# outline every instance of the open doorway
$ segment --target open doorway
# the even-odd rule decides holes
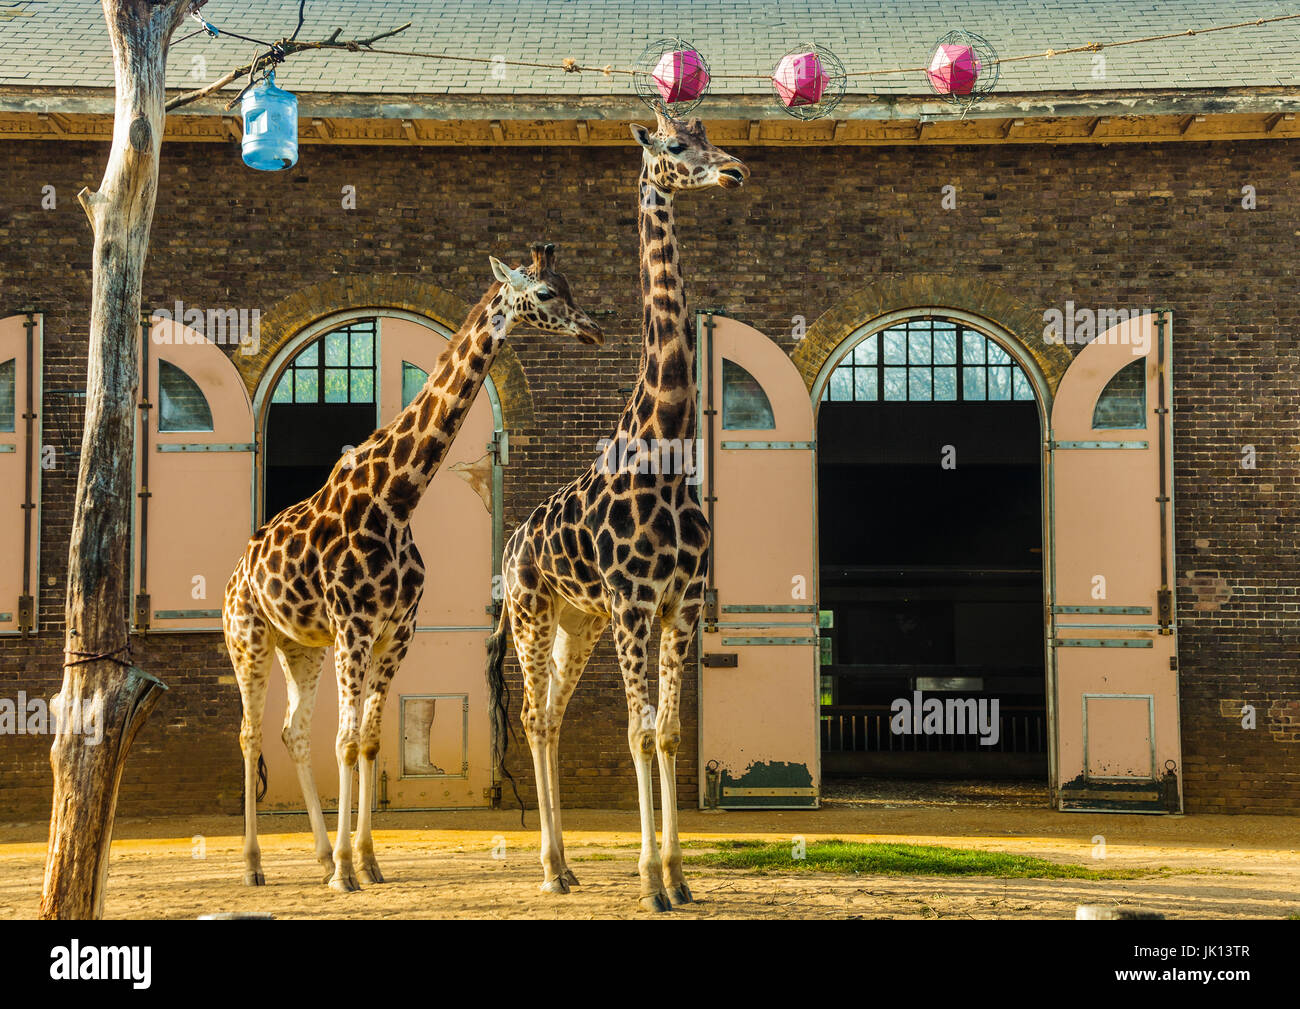
[[[907,318],[854,341],[824,383],[817,423],[821,650],[821,736],[824,797],[852,799],[881,792],[934,791],[945,797],[1047,802],[1049,738],[1046,693],[1043,588],[1042,427],[1032,384],[1013,358],[994,339],[963,321],[929,315]]]
[[[264,443],[266,452],[262,520],[271,518],[285,508],[307,498],[320,489],[346,446],[357,446],[375,430],[378,420],[376,369],[377,319],[369,318],[350,321],[317,337],[298,350],[278,379],[266,413]]]

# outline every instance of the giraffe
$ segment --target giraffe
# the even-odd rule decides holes
[[[674,232],[673,203],[675,193],[712,187],[737,188],[749,177],[746,166],[709,143],[701,121],[683,122],[659,114],[656,133],[634,124],[631,133],[643,152],[638,187],[641,286],[644,306],[640,376],[607,450],[580,476],[537,507],[512,534],[503,552],[503,611],[488,644],[488,678],[493,701],[495,753],[500,759],[506,746],[503,664],[507,632],[512,634],[524,679],[522,720],[534,763],[541,825],[543,893],[567,893],[577,880],[564,859],[558,788],[558,741],[565,709],[599,637],[611,622],[626,694],[629,744],[636,771],[641,829],[640,906],[662,912],[693,898],[682,873],[676,798],[676,755],[680,742],[679,694],[684,661],[702,609],[710,531],[695,488],[696,390],[694,325],[687,312]],[[658,712],[649,700],[647,663],[654,620],[660,621]],[[663,817],[663,851],[656,846],[651,763],[657,748]],[[648,445],[670,465],[646,465]],[[637,457],[630,460],[623,446],[636,446]]]
[[[273,652],[278,655],[286,677],[288,702],[282,737],[294,761],[311,822],[317,856],[326,869],[328,886],[343,893],[359,889],[350,834],[352,776],[360,760],[356,848],[363,882],[383,883],[371,837],[372,771],[380,740],[380,722],[386,692],[411,642],[426,569],[408,528],[412,513],[443,460],[509,331],[520,322],[598,346],[604,333],[574,301],[565,277],[554,270],[554,245],[537,244],[529,270],[511,269],[492,257],[494,281],[444,351],[422,390],[394,419],[340,459],[317,494],[279,513],[253,535],[226,588],[222,624],[244,706],[240,738],[245,768],[245,884],[265,884],[256,832],[256,775],[260,759],[263,714]],[[339,771],[339,809],[336,842],[331,850],[310,764],[310,724],[325,647],[334,645],[340,716],[335,748]]]

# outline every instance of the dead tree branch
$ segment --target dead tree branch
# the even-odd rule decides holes
[[[243,76],[251,74],[257,66],[271,58],[278,62],[298,53],[325,50],[342,50],[352,52],[363,52],[380,40],[391,37],[411,27],[411,22],[363,39],[339,40],[342,29],[335,29],[329,38],[308,42],[299,42],[290,37],[281,40],[274,47],[275,57],[265,54],[225,74],[212,83],[199,89],[176,96],[167,102],[165,110],[170,111],[199,100],[221,90]],[[227,103],[226,109],[233,108],[243,95],[245,88]]]

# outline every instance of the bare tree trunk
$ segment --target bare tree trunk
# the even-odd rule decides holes
[[[159,680],[130,665],[126,608],[127,547],[131,506],[131,479],[142,279],[156,197],[159,155],[164,126],[166,48],[172,33],[195,4],[192,0],[101,0],[114,52],[116,95],[114,135],[107,169],[98,192],[83,190],[79,196],[94,231],[93,282],[85,422],[68,565],[65,668],[59,708],[65,715],[50,753],[54,776],[53,804],[40,916],[47,919],[88,919],[102,916],[117,795],[129,747],[165,688]],[[89,710],[102,710],[103,739],[96,743],[70,715]]]

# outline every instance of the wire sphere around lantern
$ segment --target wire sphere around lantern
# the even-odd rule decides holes
[[[704,56],[690,43],[678,37],[669,37],[656,40],[647,45],[635,63],[633,80],[637,95],[649,108],[674,118],[682,118],[697,108],[707,92],[710,82],[710,70]]]
[[[847,74],[844,65],[829,48],[814,43],[796,46],[781,58],[771,76],[773,91],[782,110],[790,116],[803,120],[817,119],[827,115],[840,103],[846,90]]]
[[[980,35],[960,28],[945,34],[936,44],[925,76],[933,93],[948,102],[966,111],[985,98],[995,87],[1000,76],[1000,65],[998,53],[990,43]]]

